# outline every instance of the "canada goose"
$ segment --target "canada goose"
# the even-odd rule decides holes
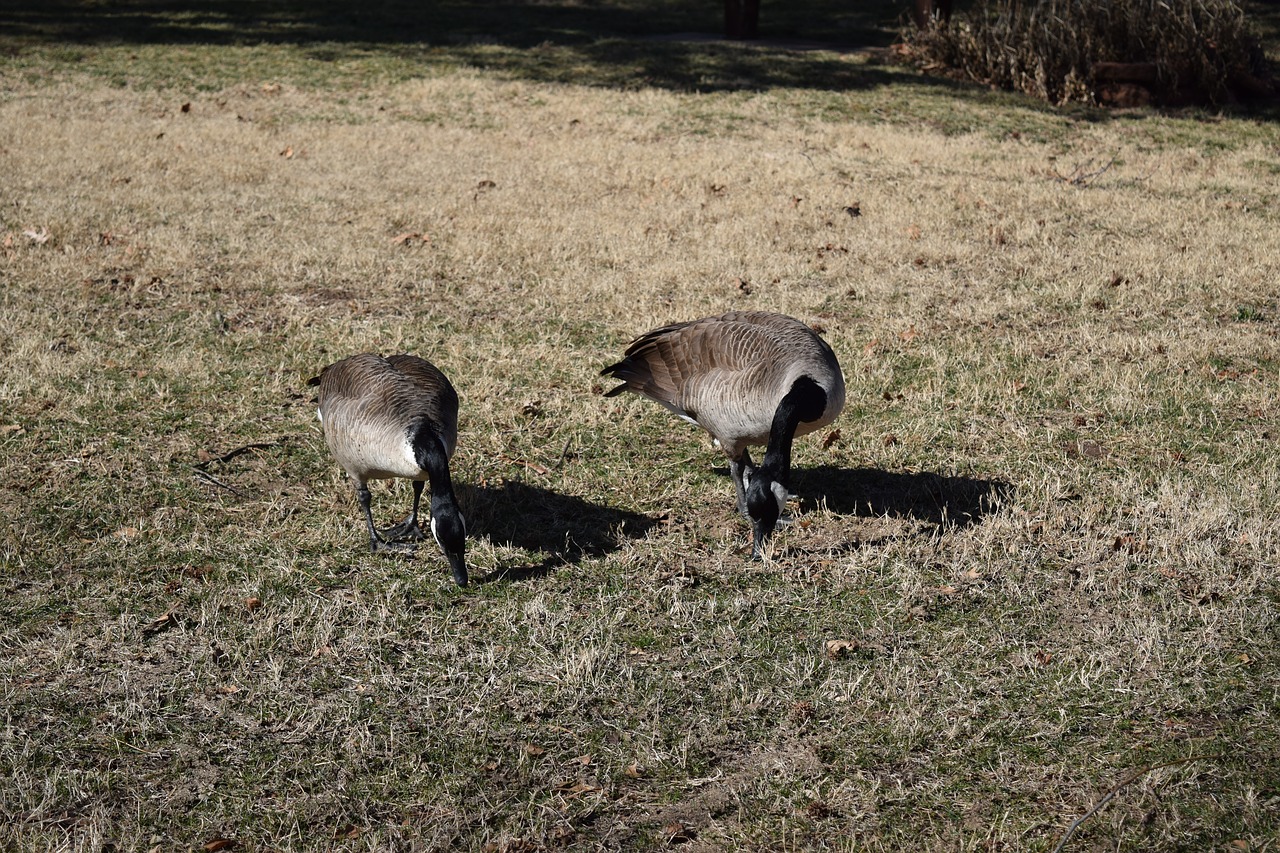
[[[449,560],[455,583],[466,586],[468,579],[465,563],[465,522],[457,503],[450,478],[449,463],[457,442],[458,394],[443,373],[428,361],[411,355],[382,356],[367,353],[349,357],[326,367],[307,384],[319,386],[319,416],[329,449],[352,481],[366,521],[372,551],[408,551],[415,547],[396,540],[425,538],[417,520],[424,480],[429,480],[431,493],[431,532]],[[405,521],[379,533],[373,524],[368,480],[404,477],[413,481],[413,505]]]
[[[707,430],[728,456],[739,511],[753,523],[753,555],[760,558],[786,503],[793,438],[829,425],[843,409],[846,385],[833,349],[807,325],[791,317],[769,312],[732,312],[721,315],[655,329],[632,341],[623,360],[604,368],[600,373],[623,381],[604,396],[632,391],[656,401],[679,416]],[[762,463],[756,467],[747,451],[749,445],[768,445]]]

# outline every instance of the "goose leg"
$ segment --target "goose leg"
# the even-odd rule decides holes
[[[357,489],[357,497],[365,518],[370,541],[370,548],[371,552],[389,551],[394,552],[412,552],[416,547],[409,544],[383,541],[379,536],[374,525],[371,509],[371,496],[366,484],[358,484]]]
[[[749,518],[746,499],[746,485],[744,478],[749,480],[754,472],[754,467],[748,451],[744,450],[739,460],[729,459],[729,470],[735,486],[738,512],[744,516]]]
[[[413,480],[414,497],[410,514],[400,523],[380,531],[381,537],[385,542],[407,539],[418,541],[423,541],[426,537],[419,525],[418,518],[420,499],[424,489],[424,481]]]

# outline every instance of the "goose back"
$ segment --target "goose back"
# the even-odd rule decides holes
[[[731,312],[719,316],[665,326],[642,335],[629,346],[623,360],[602,371],[624,383],[608,392],[609,397],[628,390],[644,395],[711,433],[731,458],[738,458],[747,446],[768,444],[775,410],[799,378],[808,376],[826,392],[826,406],[818,419],[799,424],[794,435],[804,435],[832,422],[843,408],[845,392],[843,376],[832,348],[807,325],[789,316],[768,312]]]
[[[319,377],[319,415],[329,448],[347,473],[355,482],[396,477],[425,481],[428,473],[419,466],[416,443],[429,435],[440,441],[448,458],[453,455],[457,437],[458,398],[455,389],[441,371],[424,359],[408,355],[381,356],[369,353],[352,356],[325,367]]]

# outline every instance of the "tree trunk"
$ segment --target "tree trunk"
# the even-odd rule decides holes
[[[732,39],[754,39],[758,37],[759,0],[725,0],[725,36]]]
[[[913,0],[912,15],[914,21],[918,28],[924,29],[931,21],[936,14],[942,21],[950,20],[953,0]]]

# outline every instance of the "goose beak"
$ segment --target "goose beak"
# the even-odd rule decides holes
[[[458,586],[463,587],[468,586],[468,574],[463,554],[460,552],[447,552],[446,555],[450,564],[452,575],[455,582]]]
[[[765,549],[773,531],[773,525],[769,524],[764,519],[753,519],[752,560],[763,561],[765,558]]]

